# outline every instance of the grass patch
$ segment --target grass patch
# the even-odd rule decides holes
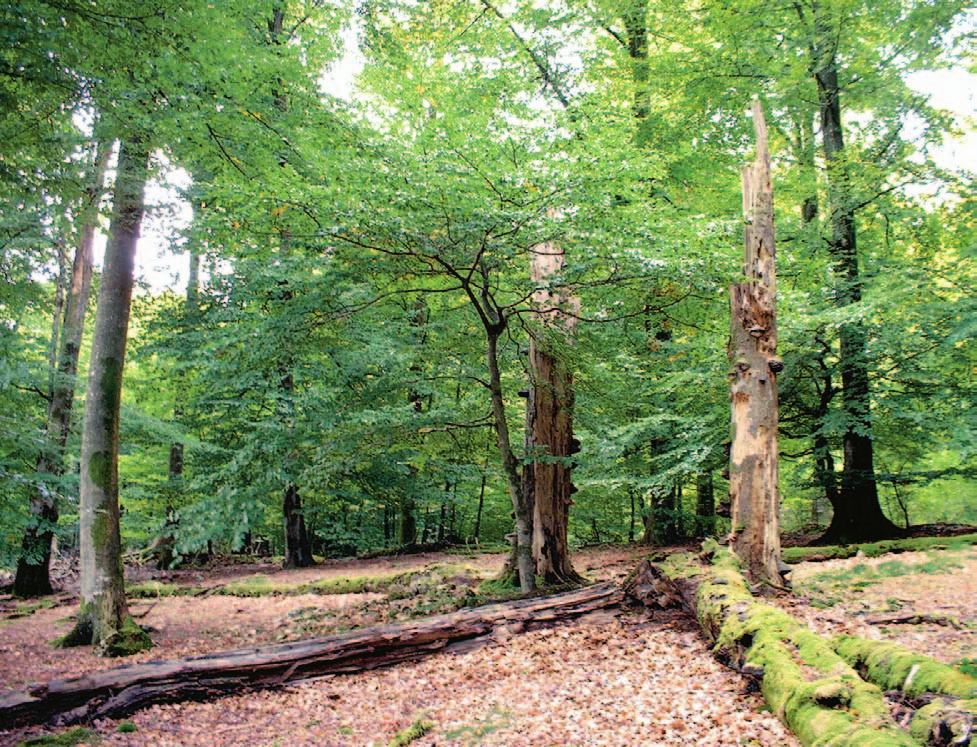
[[[460,742],[468,747],[475,745],[485,737],[507,726],[511,720],[508,711],[501,710],[496,706],[488,716],[477,723],[449,730],[444,733],[445,739],[452,742]]]
[[[952,537],[925,537],[884,541],[873,543],[845,545],[833,545],[814,547],[797,547],[785,548],[782,553],[783,562],[790,564],[803,562],[812,559],[820,560],[827,559],[846,559],[856,556],[860,551],[864,557],[877,557],[890,553],[936,550],[957,550],[966,548],[977,544],[977,533]]]
[[[6,615],[6,619],[16,619],[30,616],[36,612],[45,609],[50,609],[56,607],[58,603],[53,599],[45,598],[32,601],[18,602],[14,610]]]
[[[416,719],[409,728],[399,733],[390,741],[390,747],[405,747],[414,741],[424,736],[434,728],[434,723],[424,720],[424,714]]]
[[[977,658],[965,658],[953,663],[953,666],[959,670],[962,673],[971,677],[977,678]]]
[[[29,738],[18,743],[16,747],[30,747],[42,745],[50,747],[76,747],[76,745],[99,745],[102,741],[101,735],[94,731],[81,727],[76,727],[60,734],[54,735],[42,735]]]
[[[851,592],[861,590],[890,578],[918,575],[948,573],[963,567],[961,562],[951,554],[941,553],[926,554],[926,560],[915,563],[906,562],[900,559],[891,559],[875,564],[859,563],[845,569],[823,571],[794,581],[794,589],[797,594],[808,598],[813,607],[824,608],[836,605],[851,598]],[[887,603],[890,612],[899,608],[899,600],[889,599]]]

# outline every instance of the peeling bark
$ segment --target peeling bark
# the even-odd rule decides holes
[[[731,335],[729,349],[731,418],[730,489],[732,528],[730,539],[733,550],[745,561],[752,580],[775,586],[783,585],[779,567],[778,422],[777,373],[784,366],[777,357],[776,290],[773,198],[766,128],[759,102],[754,102],[753,115],[757,138],[757,154],[754,166],[743,168],[743,201],[747,222],[745,228],[745,275],[749,282],[731,286]]]
[[[532,278],[538,289],[534,294],[535,314],[542,323],[542,329],[538,337],[531,340],[529,353],[531,382],[527,404],[527,457],[533,456],[532,464],[524,468],[524,482],[527,491],[531,490],[533,510],[533,556],[536,574],[551,584],[579,582],[580,577],[572,568],[568,538],[569,513],[575,488],[572,482],[572,455],[578,451],[573,433],[573,412],[574,402],[573,375],[566,362],[554,352],[552,343],[555,336],[572,334],[575,310],[579,302],[563,287],[559,276],[565,265],[565,253],[554,241],[534,246],[532,253]]]

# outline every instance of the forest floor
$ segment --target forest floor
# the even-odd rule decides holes
[[[204,702],[153,706],[132,715],[119,732],[119,721],[100,721],[77,744],[130,745],[355,746],[388,745],[415,724],[416,747],[486,745],[520,746],[799,745],[741,676],[715,663],[692,620],[679,612],[640,610],[595,614],[558,627],[496,638],[483,647],[365,673],[325,677]],[[451,607],[450,597],[497,573],[503,561],[500,555],[432,554],[363,560],[328,561],[307,569],[285,571],[267,562],[226,565],[163,574],[132,568],[132,580],[176,584],[192,595],[132,599],[131,610],[152,632],[156,647],[125,662],[179,658],[219,650],[309,637]],[[798,564],[792,574],[796,593],[776,601],[816,630],[890,640],[949,664],[977,654],[977,548]],[[77,600],[77,583],[69,574],[53,606],[34,609],[0,595],[0,696],[36,683],[119,666],[124,662],[96,657],[86,648],[54,649],[49,642],[70,630]],[[643,548],[604,547],[582,550],[574,555],[575,567],[591,581],[620,580],[646,552]],[[386,578],[398,592],[304,593],[301,584],[341,583],[366,577]],[[0,746],[4,747],[51,730],[4,731],[0,723]],[[235,596],[272,587],[285,588],[288,594]]]

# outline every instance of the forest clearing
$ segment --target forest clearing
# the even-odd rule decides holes
[[[387,745],[418,723],[427,724],[410,743],[426,747],[441,745],[800,745],[768,708],[752,680],[717,663],[692,618],[680,610],[654,610],[636,606],[590,614],[565,623],[520,632],[499,628],[470,650],[438,652],[429,658],[374,671],[329,676],[203,701],[154,705],[121,719],[98,720],[76,744],[161,745]],[[499,555],[427,554],[423,556],[328,562],[311,569],[284,570],[267,562],[165,574],[163,579],[134,581],[140,591],[132,611],[153,630],[155,648],[126,660],[172,659],[301,638],[412,615],[429,605],[432,613],[496,571],[503,559]],[[798,563],[792,572],[796,595],[777,598],[775,602],[821,635],[854,635],[895,643],[949,665],[969,658],[971,671],[977,662],[977,547]],[[24,605],[4,596],[0,640],[2,693],[52,679],[110,668],[116,664],[85,649],[53,649],[49,642],[71,626],[70,584],[59,596],[59,605],[16,614]],[[639,548],[607,547],[582,550],[576,558],[588,581],[620,581],[646,552]],[[294,593],[302,583],[398,578],[394,590],[346,594]],[[34,728],[0,734],[4,747],[51,729]],[[151,596],[153,583],[182,586],[187,595]],[[904,703],[895,710],[906,723]]]

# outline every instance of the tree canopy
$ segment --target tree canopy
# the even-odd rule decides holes
[[[912,72],[973,65],[973,15],[965,3],[806,0],[774,8],[746,0],[711,3],[603,0],[588,4],[360,2],[349,8],[322,3],[47,3],[25,0],[5,7],[0,26],[0,250],[0,464],[3,561],[12,564],[25,551],[24,532],[50,530],[71,547],[77,530],[80,415],[75,413],[57,470],[41,469],[40,456],[58,451],[46,418],[59,375],[82,395],[74,374],[57,373],[70,262],[87,224],[107,226],[114,210],[97,174],[97,155],[134,138],[146,144],[155,174],[177,167],[189,175],[179,201],[193,210],[190,224],[160,250],[190,284],[136,295],[123,389],[119,464],[122,537],[130,549],[169,540],[174,563],[195,553],[267,546],[285,553],[282,496],[295,490],[314,555],[339,555],[442,541],[502,543],[512,530],[517,472],[535,460],[561,459],[573,470],[572,543],[636,539],[662,543],[729,530],[703,496],[724,495],[729,431],[726,367],[729,285],[742,280],[739,166],[754,157],[749,102],[757,98],[769,123],[778,242],[782,525],[826,527],[853,470],[846,457],[858,439],[871,446],[871,479],[881,516],[894,524],[974,520],[974,378],[975,197],[973,172],[940,167],[933,155],[943,140],[969,127],[909,84]],[[573,377],[576,455],[553,457],[524,448],[524,390],[531,384],[529,344],[543,339]],[[541,290],[576,299],[560,309],[575,320],[573,336],[552,335],[537,313]],[[554,242],[566,256],[560,272],[533,280],[533,253]],[[326,81],[335,70],[356,71],[348,99],[329,93]],[[30,502],[40,489],[56,497],[61,516],[43,520]],[[857,250],[845,248],[841,228],[857,230]]]

